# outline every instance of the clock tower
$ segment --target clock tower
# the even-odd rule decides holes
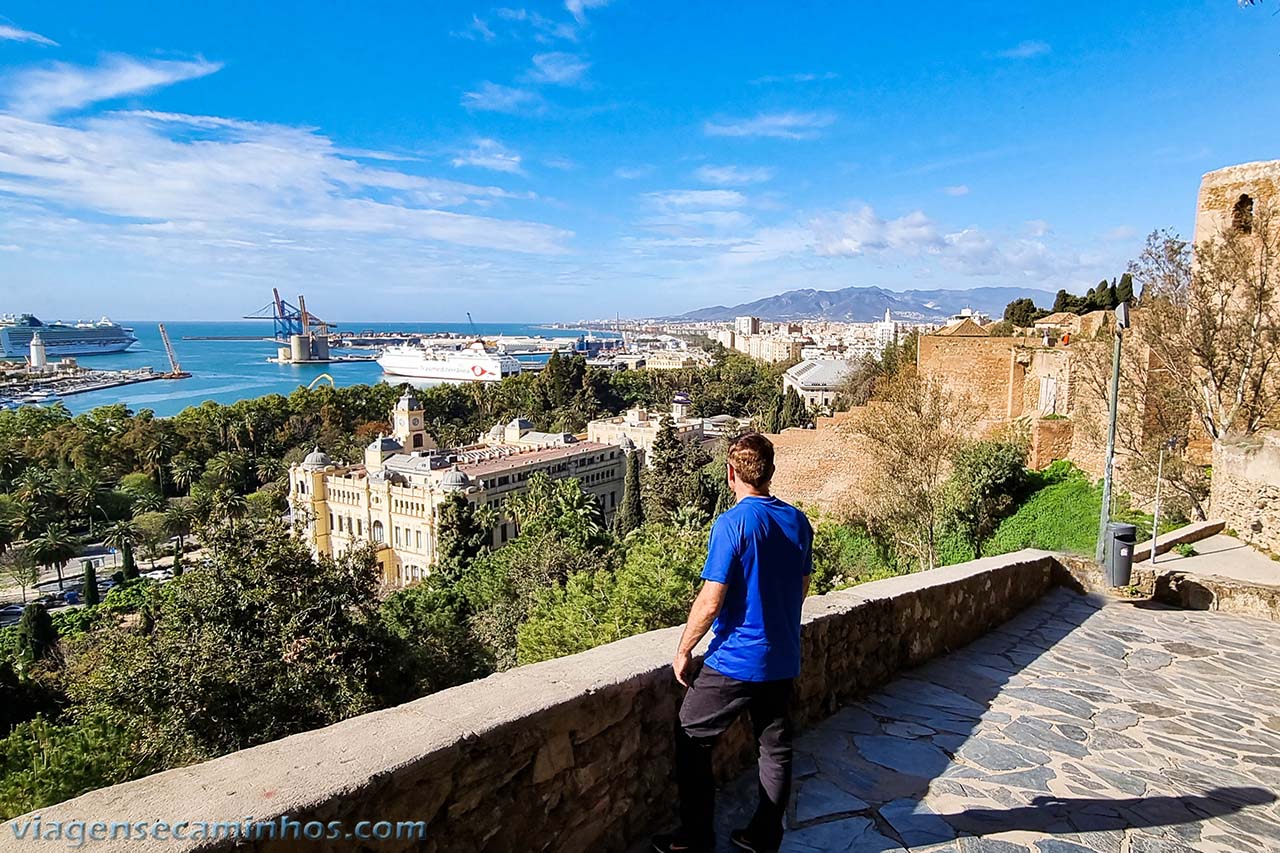
[[[426,433],[424,414],[421,404],[412,390],[406,390],[394,407],[392,416],[393,426],[393,435],[407,452],[430,449],[434,449],[436,445],[430,436]]]

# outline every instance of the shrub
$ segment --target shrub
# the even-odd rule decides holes
[[[1195,548],[1191,543],[1179,543],[1174,546],[1172,550],[1179,555],[1183,557],[1190,557],[1197,556],[1199,552]]]
[[[814,525],[814,543],[813,547],[814,571],[810,590],[812,594],[821,594],[862,583],[907,573],[911,570],[909,564],[904,563],[884,545],[876,541],[863,526],[840,523],[828,518],[817,518]]]
[[[1101,491],[1073,466],[1060,467],[1055,463],[1040,474],[1040,480],[1048,483],[1032,495],[1017,511],[1000,523],[992,536],[983,545],[981,555],[987,556],[1007,553],[1029,547],[1083,554],[1092,553],[1097,540],[1098,521],[1101,507]]]
[[[147,772],[149,768],[140,764],[133,740],[127,733],[98,718],[91,718],[63,725],[55,724],[43,716],[15,726],[0,742],[0,821],[74,797],[91,790],[130,779]]]

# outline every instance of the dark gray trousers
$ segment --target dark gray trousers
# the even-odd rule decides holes
[[[709,846],[713,843],[715,785],[712,772],[712,749],[717,738],[746,710],[750,716],[758,746],[759,802],[748,831],[759,844],[772,847],[780,844],[783,832],[783,820],[790,793],[792,770],[792,727],[789,711],[793,679],[759,682],[740,681],[726,676],[710,667],[703,666],[688,689],[680,709],[676,738],[676,757],[682,830],[691,841]]]

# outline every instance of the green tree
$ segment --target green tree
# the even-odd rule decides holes
[[[56,569],[60,590],[63,586],[63,569],[67,563],[79,553],[79,543],[61,523],[53,523],[48,526],[42,535],[28,542],[26,547],[37,565]]]
[[[976,553],[980,552],[984,541],[992,535],[1001,521],[1011,513],[1025,496],[1030,479],[1025,465],[1029,446],[1023,436],[973,441],[961,447],[952,459],[953,467],[947,484],[953,519]]]
[[[95,570],[92,561],[86,560],[82,562],[83,575],[82,590],[83,602],[85,606],[92,606],[97,605],[100,601]]]
[[[133,519],[138,543],[142,546],[144,554],[148,559],[153,570],[156,568],[156,560],[170,536],[170,527],[167,513],[161,512],[148,512],[137,516]]]
[[[171,569],[174,577],[178,577],[182,576],[184,572],[183,559],[183,552],[180,546],[176,546],[173,557],[172,565]]]
[[[140,759],[135,743],[126,731],[98,717],[83,718],[60,725],[42,715],[21,723],[0,740],[0,820],[8,819],[66,800],[95,789],[119,783],[148,773],[154,768]]]
[[[783,401],[777,431],[785,429],[804,425],[808,421],[806,405],[794,387],[789,387],[783,397]]]
[[[185,764],[324,725],[405,698],[398,658],[390,650],[378,614],[378,577],[372,552],[362,548],[336,559],[315,557],[278,522],[248,520],[235,531],[220,530],[206,569],[165,585],[141,585],[153,589],[149,631],[126,621],[96,631],[95,642],[79,645],[67,661],[67,689],[80,714],[100,716],[138,741],[138,758],[164,767]]]
[[[465,599],[452,583],[438,573],[433,573],[421,582],[390,594],[380,608],[381,619],[388,632],[402,644],[406,672],[413,682],[411,695],[424,695],[483,676],[492,670],[482,645],[473,637],[469,627],[470,610]]]
[[[1031,298],[1022,297],[1011,301],[1006,307],[1003,314],[1003,320],[1008,321],[1017,327],[1028,328],[1034,325],[1035,321],[1047,316],[1048,312],[1039,309]]]
[[[627,454],[622,502],[615,517],[615,530],[618,537],[623,537],[643,524],[643,508],[641,488],[641,453],[637,450]]]
[[[664,418],[649,452],[648,467],[644,477],[645,489],[644,518],[652,522],[663,523],[669,520],[676,509],[685,504],[689,492],[688,481],[689,474],[688,455],[685,445],[681,442],[672,419]]]
[[[36,585],[39,579],[38,565],[27,547],[10,547],[0,553],[0,577],[20,588],[23,604],[27,602],[27,591]]]
[[[698,589],[699,577],[706,554],[706,529],[690,525],[647,525],[640,528],[628,539],[624,560],[617,569],[590,569],[570,574],[563,585],[547,585],[538,590],[528,618],[518,629],[518,661],[523,664],[571,654],[638,633],[682,623]]]
[[[495,518],[491,509],[478,507],[460,493],[452,493],[438,506],[438,521],[437,561],[434,570],[443,580],[450,583],[457,580],[480,554],[491,547]]]
[[[57,635],[48,611],[43,604],[32,603],[25,607],[16,629],[19,657],[28,665],[45,659],[52,653],[57,642]]]
[[[138,577],[133,551],[133,544],[139,534],[137,527],[133,520],[127,520],[114,523],[107,528],[104,538],[106,544],[118,550],[121,555],[123,566],[123,574],[126,579],[130,579]]]

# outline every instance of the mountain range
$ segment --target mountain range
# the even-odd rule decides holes
[[[1015,298],[1031,298],[1040,307],[1047,308],[1053,304],[1056,294],[1041,290],[1019,287],[983,287],[960,290],[918,290],[894,291],[875,286],[854,286],[832,291],[800,289],[733,306],[716,306],[699,309],[679,316],[677,320],[715,322],[731,320],[738,316],[753,316],[768,320],[820,319],[849,322],[869,322],[882,319],[887,308],[895,319],[910,322],[938,322],[969,307],[997,318],[1002,316],[1005,306]]]

